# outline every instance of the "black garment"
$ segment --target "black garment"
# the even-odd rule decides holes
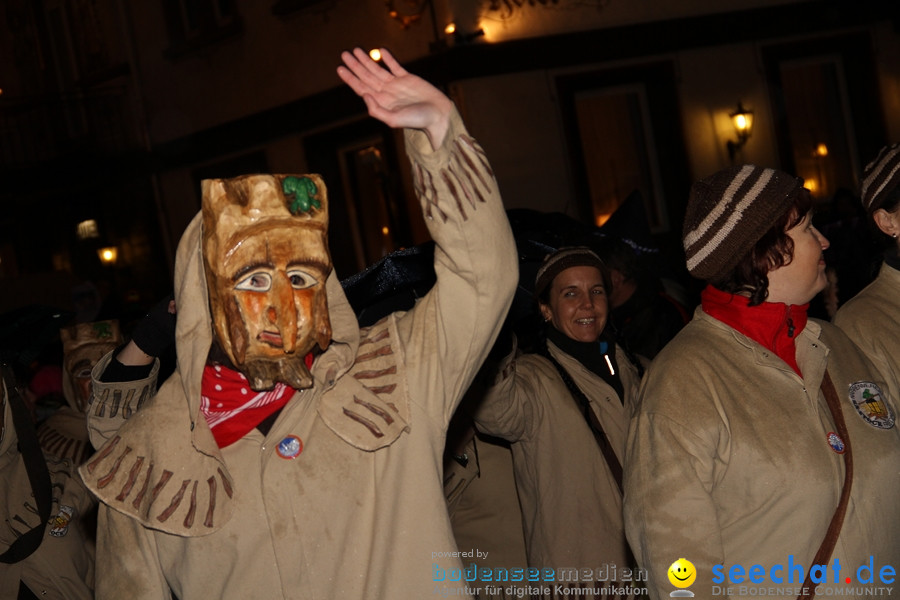
[[[125,348],[126,344],[121,344],[115,351],[112,359],[100,376],[100,381],[112,383],[117,382],[126,382],[144,379],[149,376],[154,366],[153,362],[146,365],[125,365],[117,360],[118,354]]]
[[[574,358],[586,368],[601,378],[614,389],[620,401],[624,402],[624,390],[619,373],[619,367],[617,362],[615,342],[604,332],[596,342],[580,342],[569,337],[550,325],[547,331],[547,339],[551,341],[564,352]]]

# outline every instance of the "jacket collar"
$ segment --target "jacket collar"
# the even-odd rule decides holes
[[[810,319],[795,341],[797,362],[803,374],[801,378],[808,389],[817,390],[821,383],[827,363],[827,357],[830,353],[830,347],[821,339],[822,327],[816,320]],[[722,332],[731,337],[741,346],[752,353],[754,364],[766,366],[787,372],[796,374],[787,364],[770,350],[764,347],[757,342],[728,325],[704,312],[702,306],[698,306],[695,311],[693,319]]]
[[[729,293],[708,285],[701,293],[701,306],[706,313],[728,325],[776,354],[796,372],[802,376],[801,372],[796,360],[796,338],[806,326],[808,303],[803,305],[788,305],[781,303],[764,302],[755,306],[750,306],[748,297]]]

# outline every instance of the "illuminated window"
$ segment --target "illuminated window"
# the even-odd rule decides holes
[[[76,233],[79,240],[83,240],[97,238],[99,237],[99,233],[97,224],[95,220],[90,219],[81,222],[77,225],[77,229]]]

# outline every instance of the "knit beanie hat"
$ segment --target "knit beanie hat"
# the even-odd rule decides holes
[[[869,215],[885,204],[886,200],[900,189],[900,144],[894,144],[882,148],[876,158],[865,167],[861,187],[861,198],[863,206]]]
[[[688,271],[696,278],[710,282],[719,281],[729,274],[771,226],[773,222],[791,208],[796,197],[802,188],[802,179],[777,170],[750,165],[728,167],[696,183],[691,188],[683,230],[683,239]]]
[[[585,246],[574,246],[561,248],[545,257],[536,275],[534,294],[539,298],[546,288],[550,286],[555,277],[568,268],[580,266],[587,266],[596,267],[602,274],[606,270],[603,262],[598,255]]]

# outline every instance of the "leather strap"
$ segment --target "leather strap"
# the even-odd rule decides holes
[[[821,387],[837,430],[844,444],[845,478],[839,502],[824,538],[810,565],[806,579],[797,600],[808,600],[816,596],[816,586],[811,580],[811,573],[813,565],[826,565],[830,559],[843,524],[852,484],[853,466],[851,444],[841,408],[841,403],[829,374],[826,370]]]
[[[1,563],[16,563],[30,556],[40,545],[44,538],[44,534],[50,515],[52,503],[50,475],[28,410],[17,388],[12,370],[7,364],[1,364],[2,380],[6,383],[8,400],[12,412],[13,424],[18,441],[19,448],[26,470],[31,488],[37,505],[39,521],[37,525],[16,539],[0,557]]]
[[[590,406],[590,402],[561,364],[547,352],[544,356],[549,359],[556,368],[586,420],[594,436],[621,493],[623,492],[622,473],[622,467],[609,441],[597,416]]]

